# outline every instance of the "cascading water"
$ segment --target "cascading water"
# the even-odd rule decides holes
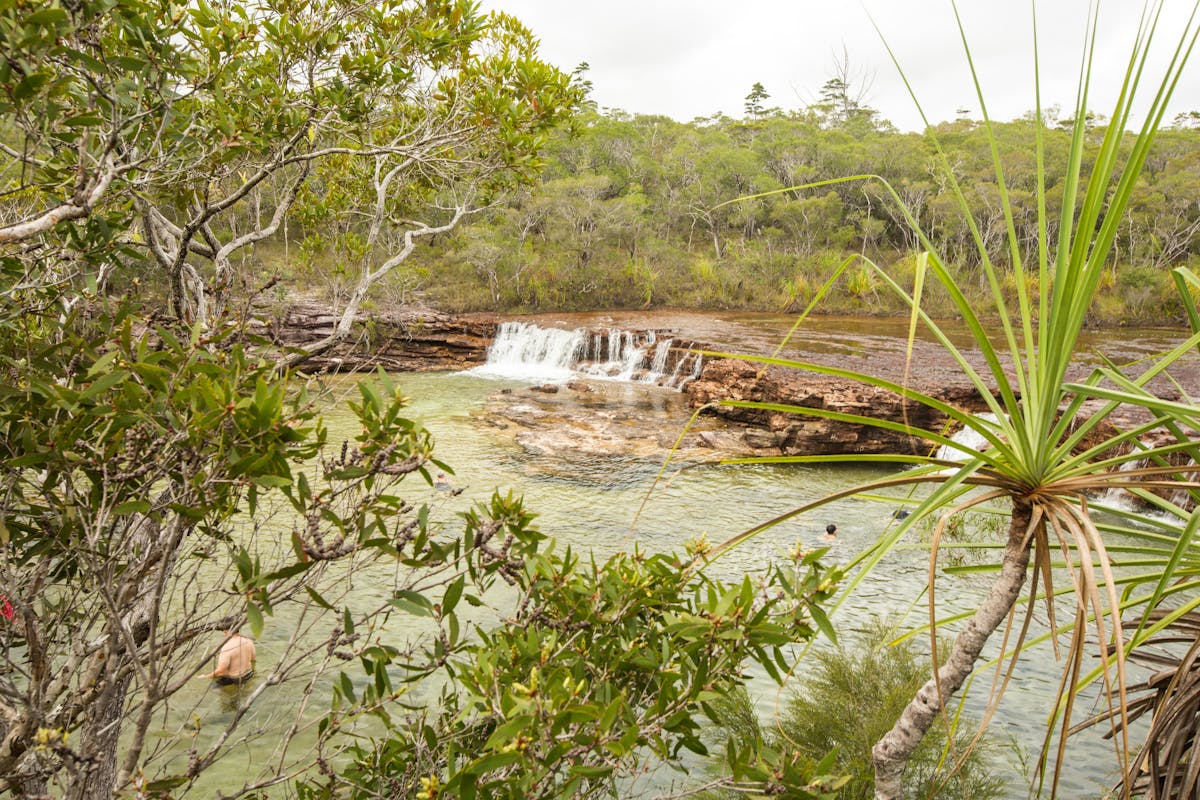
[[[988,444],[988,440],[973,427],[965,427],[951,437],[951,443],[942,445],[937,451],[936,458],[940,460],[949,461],[965,462],[974,457],[970,450],[978,451]],[[993,413],[983,413],[976,415],[976,419],[993,426],[998,422],[998,418]]]
[[[539,382],[563,382],[573,377],[573,368],[585,352],[586,338],[583,331],[545,328],[518,322],[510,322],[501,324],[489,349],[487,363],[471,372],[481,375]]]
[[[971,457],[970,449],[977,451],[989,445],[987,441],[975,428],[964,428],[951,437],[951,444],[941,445],[935,457],[941,460],[963,462]],[[1117,511],[1135,511],[1145,514],[1156,513],[1148,505],[1123,488],[1115,487],[1108,489],[1094,498],[1095,504],[1100,507]],[[1165,499],[1188,510],[1193,506],[1192,498],[1187,490],[1176,490]],[[1117,475],[1152,465],[1147,459],[1134,458],[1121,463],[1116,469]],[[993,425],[997,422],[997,417],[990,413],[981,413],[975,417]],[[1132,446],[1137,450],[1146,450],[1145,446],[1135,441]]]
[[[1138,510],[1137,505],[1134,501],[1134,496],[1122,488],[1114,487],[1108,489],[1099,499],[1099,504],[1110,509],[1127,511]],[[1126,473],[1148,466],[1147,460],[1140,458],[1124,461],[1117,468],[1117,473]],[[1135,450],[1146,450],[1136,440],[1133,445]]]
[[[650,369],[650,373],[661,375],[665,374],[672,340],[668,339],[657,343],[654,356],[651,362]]]
[[[1145,514],[1161,513],[1151,507],[1149,503],[1120,487],[1113,487],[1105,491],[1098,499],[1098,504],[1109,509],[1128,511],[1134,511]],[[1196,504],[1190,492],[1186,489],[1175,489],[1166,494],[1162,495],[1167,501],[1186,510],[1191,510]],[[1156,466],[1155,462],[1145,458],[1135,458],[1122,462],[1117,468],[1117,473],[1128,473],[1139,469]],[[1132,444],[1134,451],[1144,452],[1148,450],[1147,446],[1135,440]],[[1190,458],[1186,458],[1180,466],[1195,467],[1195,462]]]
[[[676,359],[669,376],[673,339],[659,339],[653,331],[641,333],[617,329],[595,331],[546,328],[519,322],[508,322],[500,325],[488,353],[487,363],[471,371],[478,375],[542,382],[561,383],[580,375],[607,380],[650,383],[676,388],[698,376],[700,367],[699,354],[688,353]],[[682,373],[685,363],[689,361],[690,373]]]

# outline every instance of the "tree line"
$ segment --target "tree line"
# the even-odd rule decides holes
[[[553,135],[544,152],[546,168],[538,182],[504,199],[436,246],[401,280],[401,290],[422,293],[451,308],[509,311],[655,306],[776,310],[801,308],[844,260],[859,253],[888,266],[900,277],[911,274],[920,243],[905,210],[942,246],[965,287],[985,288],[976,234],[993,263],[1011,262],[1003,205],[992,165],[992,141],[998,149],[1019,247],[1027,254],[1038,240],[1033,118],[991,125],[964,118],[936,125],[931,136],[898,131],[847,95],[844,81],[830,80],[822,102],[799,111],[762,110],[760,95],[752,91],[743,120],[720,115],[681,123],[665,117],[594,111]],[[1196,263],[1200,253],[1200,134],[1183,114],[1176,125],[1161,132],[1138,182],[1111,256],[1105,284],[1091,315],[1094,322],[1163,321],[1163,307],[1183,318],[1168,274],[1171,267]],[[890,312],[899,309],[867,268],[851,268],[824,302],[827,309],[852,313]],[[1046,113],[1045,145],[1046,203],[1061,206],[1062,186],[1053,178],[1067,169],[1071,119],[1059,120],[1052,109]],[[1091,118],[1085,159],[1093,158],[1107,129]],[[938,171],[939,148],[953,167],[958,187]],[[749,195],[765,195],[722,207],[723,202]],[[934,297],[935,309],[950,310],[944,298]],[[884,180],[896,191],[906,210],[890,194]]]

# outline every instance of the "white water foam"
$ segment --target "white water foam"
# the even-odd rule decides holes
[[[548,328],[517,322],[508,322],[501,325],[488,351],[487,363],[470,371],[478,375],[536,382],[566,382],[574,375],[573,367],[578,362],[586,344],[584,332],[579,330],[570,331]]]
[[[506,322],[499,326],[484,365],[469,371],[473,374],[543,383],[562,383],[580,375],[603,380],[652,383],[677,388],[682,382],[699,375],[699,355],[694,355],[691,375],[680,380],[679,373],[687,357],[678,360],[671,375],[667,375],[672,339],[660,339],[651,331],[641,334],[619,329],[607,329],[600,331],[551,329],[519,322]]]
[[[975,457],[971,450],[978,451],[990,443],[974,427],[965,427],[951,437],[951,444],[944,444],[937,450],[936,459],[947,461],[965,462]],[[994,427],[998,422],[997,415],[990,413],[975,414],[975,419],[984,423],[989,427]]]
[[[1122,488],[1112,486],[1096,499],[1097,504],[1108,509],[1140,513],[1152,517],[1160,516],[1166,519],[1177,519],[1168,512],[1150,508],[1149,504]],[[1185,489],[1175,489],[1164,498],[1169,502],[1185,509],[1192,509],[1193,502],[1189,491]],[[1138,469],[1155,466],[1154,462],[1147,458],[1136,458],[1125,461],[1118,466],[1116,471],[1118,475]],[[1133,450],[1144,452],[1150,448],[1140,442],[1133,441]],[[1194,466],[1195,462],[1190,458],[1185,462],[1185,466]]]

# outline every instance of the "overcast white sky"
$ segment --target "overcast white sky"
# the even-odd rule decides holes
[[[485,7],[514,13],[541,38],[543,57],[566,71],[586,60],[598,105],[639,113],[660,113],[684,121],[718,112],[742,117],[745,99],[755,81],[761,82],[771,96],[766,105],[792,109],[814,102],[845,47],[854,72],[871,81],[866,102],[903,130],[920,130],[920,120],[871,22],[873,17],[907,74],[931,122],[953,119],[961,107],[980,117],[949,0],[660,0],[484,0]],[[1004,121],[1018,117],[1034,107],[1031,6],[1022,0],[961,0],[960,10],[992,118]],[[1043,104],[1073,108],[1088,5],[1087,0],[1043,0],[1038,8]],[[1093,82],[1091,110],[1107,115],[1120,82],[1142,9],[1139,0],[1107,0],[1101,4],[1097,67]],[[1155,48],[1166,59],[1190,13],[1190,0],[1166,0]],[[1176,92],[1173,111],[1200,109],[1200,66],[1198,53]]]

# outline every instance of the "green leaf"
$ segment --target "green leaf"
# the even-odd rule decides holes
[[[147,500],[131,500],[118,504],[112,511],[113,515],[120,516],[137,513],[144,514],[150,511],[151,505]]]
[[[19,101],[24,99],[35,93],[48,81],[49,77],[47,73],[36,72],[28,76],[19,83],[13,91],[13,99]]]
[[[623,704],[623,699],[618,696],[604,710],[598,723],[598,728],[600,732],[606,734],[610,732],[621,711]]]
[[[339,687],[344,698],[352,703],[355,698],[354,686],[352,681],[344,671],[339,673]]]
[[[393,606],[415,616],[432,617],[433,613],[432,605],[428,599],[417,592],[403,590],[397,592],[395,596],[388,602]]]
[[[287,477],[267,474],[255,476],[250,479],[256,485],[266,488],[282,488],[292,485],[292,480]]]
[[[66,118],[63,122],[64,125],[70,127],[91,127],[100,125],[105,122],[105,118],[93,113],[85,113]]]
[[[316,590],[311,587],[305,587],[306,592],[315,603],[321,607],[331,611],[335,610],[333,606],[319,594]]]
[[[61,8],[50,7],[42,9],[31,14],[23,19],[23,24],[32,27],[38,27],[55,25],[61,22],[69,22],[69,17],[66,11]]]
[[[264,584],[271,581],[283,580],[306,571],[312,567],[316,562],[310,561],[302,561],[279,569],[264,575],[260,578],[260,582]]]
[[[441,610],[443,614],[450,614],[457,604],[462,595],[465,581],[463,576],[461,576],[451,583],[444,594],[441,605]]]
[[[150,793],[168,792],[173,789],[184,785],[188,783],[190,779],[186,776],[176,776],[168,778],[160,779],[148,782],[143,788]]]
[[[483,749],[490,750],[504,746],[532,724],[533,718],[527,715],[518,715],[500,725],[494,730],[485,743]]]
[[[97,379],[79,395],[78,400],[81,403],[90,400],[127,380],[130,376],[129,370],[119,369],[104,375]]]
[[[524,757],[518,752],[508,752],[489,755],[470,763],[464,771],[474,774],[481,775],[517,763]]]
[[[259,638],[263,629],[263,617],[259,608],[255,603],[248,601],[246,607],[247,620],[251,631],[251,637],[255,639]]]
[[[811,603],[808,608],[814,622],[824,635],[828,637],[831,642],[836,643],[836,634],[827,616],[820,606]]]

